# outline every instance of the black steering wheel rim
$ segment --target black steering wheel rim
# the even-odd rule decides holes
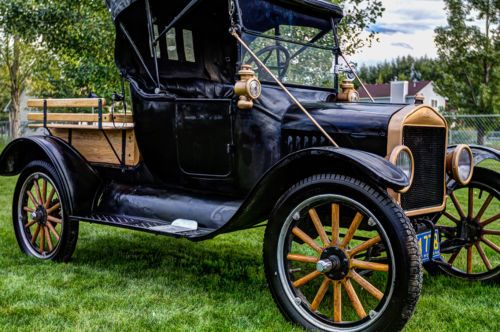
[[[289,51],[284,46],[280,45],[271,45],[263,48],[254,54],[259,58],[264,54],[268,53],[262,61],[266,65],[271,56],[274,51],[276,50],[278,57],[281,51],[285,57],[284,61],[279,63],[276,68],[278,71],[278,76],[281,80],[285,76],[288,70],[290,63],[291,59],[291,55]],[[268,73],[263,70],[265,69],[259,67],[257,70],[259,77],[262,77]],[[248,64],[252,64],[252,63],[256,62],[255,59],[251,59]]]

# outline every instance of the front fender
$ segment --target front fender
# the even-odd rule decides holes
[[[71,215],[84,215],[90,212],[93,206],[95,195],[99,188],[101,181],[98,174],[78,152],[61,139],[51,136],[33,136],[14,140],[6,147],[0,157],[0,175],[5,176],[13,176],[19,174],[31,161],[38,160],[42,160],[48,162],[53,165],[59,177],[63,187],[62,189],[68,199],[69,211]]]
[[[351,176],[384,189],[390,188],[396,190],[403,189],[409,185],[409,180],[403,172],[384,158],[374,154],[358,150],[329,147],[318,147],[299,151],[289,155],[277,163],[263,175],[233,218],[220,232],[225,232],[248,227],[267,219],[279,198],[292,186],[302,179],[316,174],[329,173],[337,173]]]

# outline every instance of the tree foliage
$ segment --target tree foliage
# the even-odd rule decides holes
[[[467,113],[491,114],[500,112],[500,67],[500,30],[499,26],[500,18],[500,2],[496,0],[445,0],[448,16],[448,26],[436,28],[436,37],[435,41],[438,48],[439,59],[443,75],[442,79],[436,82],[438,91],[447,96],[451,107]]]
[[[420,81],[424,80],[439,81],[442,76],[439,61],[425,57],[421,58],[415,58],[411,56],[402,56],[391,61],[387,61],[371,66],[362,66],[359,70],[360,77],[364,82],[373,84],[376,83],[388,83],[396,79],[410,81],[415,80]]]

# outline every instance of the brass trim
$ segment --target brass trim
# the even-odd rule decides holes
[[[460,185],[467,185],[471,181],[474,171],[474,159],[472,151],[468,145],[461,144],[456,147],[454,151],[450,153],[446,156],[447,166],[447,172],[449,173],[451,169],[451,173],[453,177]],[[466,150],[470,157],[470,163],[471,171],[467,179],[463,182],[461,178],[460,179],[458,166],[460,154],[461,154],[463,150]]]
[[[389,123],[388,129],[387,146],[387,158],[389,161],[390,154],[396,147],[403,144],[403,132],[405,127],[423,127],[446,128],[445,149],[444,153],[446,153],[448,144],[448,123],[442,115],[429,105],[408,105],[393,115]],[[446,193],[446,177],[443,177],[443,202],[441,205],[420,209],[404,211],[408,217],[443,211],[446,206],[446,202],[447,198]],[[387,191],[391,197],[396,200],[399,205],[401,202],[401,194],[391,190]],[[444,168],[446,172],[446,156],[445,154],[444,163]]]
[[[415,171],[415,164],[414,157],[412,152],[407,146],[403,145],[400,145],[393,149],[393,150],[390,155],[389,160],[392,164],[396,166],[397,164],[397,159],[401,152],[405,151],[409,154],[411,162],[412,169],[411,176],[409,180],[409,185],[406,187],[398,191],[398,192],[403,194],[409,191],[413,182]]]

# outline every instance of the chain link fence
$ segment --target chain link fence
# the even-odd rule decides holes
[[[0,146],[4,145],[4,144],[10,140],[10,123],[7,121],[0,121]]]
[[[489,146],[500,150],[500,114],[494,115],[478,115],[450,114],[445,113],[444,116],[448,122],[450,131],[449,132],[449,144],[475,144]]]

